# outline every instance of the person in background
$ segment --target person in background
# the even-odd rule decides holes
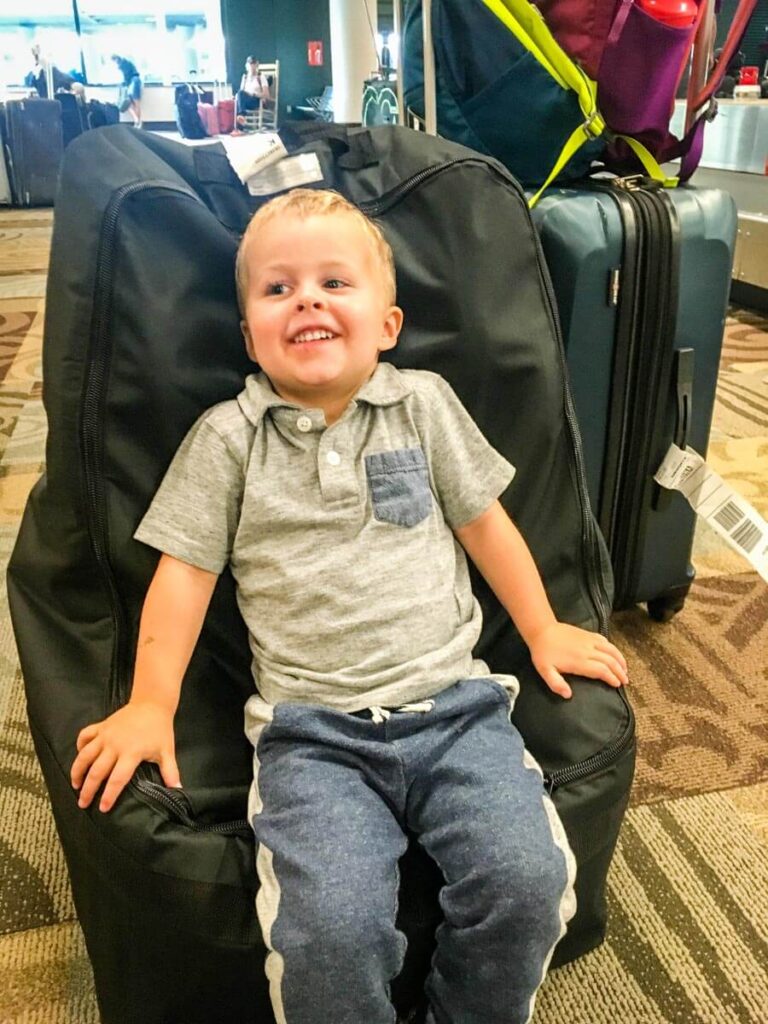
[[[252,110],[258,110],[262,103],[266,103],[269,99],[269,84],[265,75],[261,72],[259,63],[253,56],[249,56],[245,63],[245,71],[241,79],[240,88],[236,94],[235,111],[236,125],[241,125],[245,123],[245,112]]]
[[[389,46],[389,33],[385,31],[382,34],[382,44],[379,63],[379,70],[380,74],[384,79],[388,78],[392,68],[391,52]]]
[[[123,76],[123,86],[121,92],[121,101],[119,105],[121,110],[129,110],[134,121],[135,128],[142,128],[141,98],[142,92],[142,84],[139,72],[133,62],[114,53],[111,58],[116,64]]]
[[[34,64],[32,69],[25,77],[25,85],[35,89],[40,98],[48,98],[47,72],[50,65],[53,78],[53,89],[54,93],[62,89],[69,90],[74,82],[73,78],[63,72],[41,55],[41,49],[40,44],[34,44],[31,48]]]

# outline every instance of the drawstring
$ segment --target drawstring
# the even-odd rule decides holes
[[[435,703],[432,699],[419,702],[405,704],[394,709],[395,712],[416,713],[429,713],[433,708]],[[392,714],[391,710],[378,706],[371,706],[368,710],[371,712],[373,724],[380,724],[388,720]]]

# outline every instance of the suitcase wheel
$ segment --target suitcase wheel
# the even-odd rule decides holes
[[[670,621],[675,615],[683,609],[689,588],[687,586],[648,600],[647,604],[648,614],[652,620],[663,623]]]

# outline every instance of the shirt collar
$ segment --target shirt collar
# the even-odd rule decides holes
[[[379,363],[371,377],[364,383],[355,396],[354,401],[382,407],[398,404],[412,393],[412,388],[405,377],[390,363]],[[269,408],[284,408],[300,410],[304,407],[281,398],[274,390],[266,374],[260,372],[246,377],[245,388],[238,396],[237,400],[244,415],[254,426],[258,426]]]

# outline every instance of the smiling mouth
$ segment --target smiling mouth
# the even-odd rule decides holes
[[[309,330],[301,332],[291,339],[291,344],[304,344],[334,339],[336,335],[329,331],[321,329]]]

